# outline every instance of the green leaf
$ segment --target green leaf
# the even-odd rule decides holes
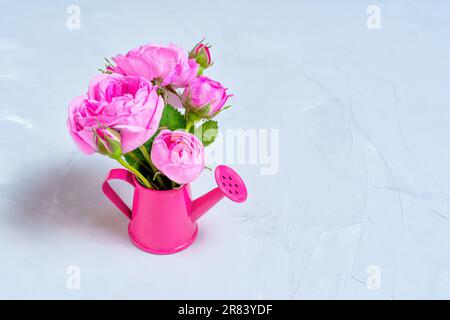
[[[214,142],[218,134],[218,125],[217,121],[212,120],[208,120],[203,123],[199,128],[193,129],[191,130],[199,139],[203,144],[206,148],[208,146]]]
[[[186,126],[186,122],[185,118],[181,113],[181,112],[169,104],[166,104],[163,111],[159,126],[161,128],[159,129],[166,128],[172,131],[173,131],[177,129],[184,129]]]

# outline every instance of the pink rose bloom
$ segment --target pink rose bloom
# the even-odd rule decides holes
[[[178,131],[162,130],[158,136],[154,140],[151,152],[151,159],[156,168],[173,181],[181,184],[190,183],[198,177],[204,168],[204,149],[203,145],[195,135],[182,131]]]
[[[189,59],[187,55],[181,48],[171,44],[167,46],[163,46],[155,44],[149,44],[133,49],[125,55],[118,55],[112,59],[117,65],[111,69],[115,72],[125,75],[142,76],[150,80],[159,80],[162,86],[171,85],[177,88],[185,87],[187,83],[196,77],[199,67],[195,59]]]
[[[218,82],[210,79],[204,76],[199,76],[189,83],[182,95],[183,104],[191,111],[203,113],[205,108],[210,107],[206,111],[206,116],[212,116],[222,109],[228,99],[231,95],[227,95],[226,89]]]
[[[153,86],[149,81],[141,77],[122,76],[115,74],[109,75],[103,74],[94,77],[90,82],[88,93],[76,98],[70,103],[69,110],[68,128],[74,141],[84,153],[91,154],[98,150],[94,132],[98,127],[109,127],[120,134],[122,153],[130,152],[143,144],[157,131],[164,106],[163,98],[157,94],[157,87]]]

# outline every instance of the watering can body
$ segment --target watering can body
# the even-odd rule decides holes
[[[223,188],[217,187],[194,201],[191,196],[190,185],[186,184],[176,189],[160,191],[146,188],[139,183],[131,172],[123,169],[111,169],[102,186],[103,192],[120,211],[130,220],[128,228],[129,237],[134,244],[143,251],[155,254],[172,254],[187,248],[196,238],[198,231],[197,220],[206,212],[226,195],[230,196],[235,195],[236,190],[241,191],[241,198],[233,201],[241,202],[245,186],[242,181],[241,189],[226,190],[227,194]],[[110,180],[124,180],[134,187],[134,193],[132,209],[128,207],[112,188],[109,183]],[[229,189],[233,184],[226,184]]]
[[[198,230],[197,223],[191,219],[191,199],[190,186],[187,184],[178,189],[163,191],[158,191],[147,189],[137,183],[135,186],[132,215],[128,230],[131,239],[135,245],[141,249],[152,253],[163,254],[175,253],[186,248],[195,240]]]

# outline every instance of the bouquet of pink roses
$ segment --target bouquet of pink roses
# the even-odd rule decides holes
[[[210,46],[200,42],[188,54],[173,44],[166,46],[152,44],[141,46],[132,50],[125,55],[118,55],[107,62],[106,68],[90,81],[87,93],[77,97],[70,103],[68,125],[71,136],[80,149],[86,154],[99,153],[110,157],[132,172],[143,186],[157,190],[169,190],[191,182],[197,178],[205,167],[204,148],[214,142],[218,132],[218,124],[213,118],[226,108],[225,104],[230,96],[221,84],[203,75],[204,70],[211,66]]]

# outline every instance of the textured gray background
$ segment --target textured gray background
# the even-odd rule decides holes
[[[448,1],[354,1],[239,1],[170,1],[170,6],[157,1],[0,1],[0,298],[324,298],[450,298],[450,148],[450,58]],[[148,42],[174,42],[187,49],[204,36],[214,45],[212,52],[216,65],[207,73],[227,85],[234,94],[233,108],[220,115],[221,128],[280,128],[280,172],[274,176],[261,176],[259,164],[234,166],[247,180],[251,198],[242,206],[224,200],[201,220],[199,239],[188,250],[172,256],[154,256],[139,251],[129,242],[126,232],[127,221],[102,195],[99,187],[107,171],[115,165],[108,158],[82,155],[70,139],[65,126],[68,101],[86,90],[88,80],[107,57]],[[77,3],[81,9],[81,29],[71,31],[66,28],[66,7]],[[70,264],[81,267],[81,290],[66,289],[66,269]],[[366,7],[373,3],[381,7],[381,30],[368,30]],[[377,265],[381,272],[380,289],[371,291],[366,285],[368,266]],[[213,186],[213,175],[207,172],[194,185],[194,194],[200,194]],[[120,189],[130,197],[131,190],[120,184]]]

